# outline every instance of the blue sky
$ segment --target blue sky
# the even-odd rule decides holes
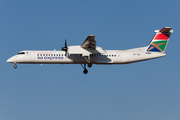
[[[171,1],[167,0],[159,1],[155,0],[147,1],[142,0],[126,1],[115,0],[107,1],[108,0],[101,1],[93,0],[89,1],[75,0],[50,0],[52,1],[45,0],[41,1],[35,0],[6,0],[0,2],[0,53],[1,57],[0,62],[0,119],[5,120],[85,120],[119,120],[117,119],[126,120],[179,120],[180,116],[180,97],[179,93],[180,89],[179,64],[179,45],[180,43],[178,35],[180,26],[179,7],[180,2],[176,0]],[[124,65],[95,65],[90,69],[87,75],[82,74],[83,68],[79,65],[26,65],[19,64],[17,69],[12,68],[14,64],[6,63],[7,59],[22,50],[59,50],[64,44],[64,40],[67,39],[69,45],[81,45],[88,35],[92,34],[96,35],[97,46],[107,49],[122,50],[126,49],[147,46],[154,34],[154,30],[163,28],[164,26],[173,27],[174,32],[171,36],[170,41],[166,50],[167,56],[152,60],[136,63]]]

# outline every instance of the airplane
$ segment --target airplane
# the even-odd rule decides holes
[[[100,47],[96,46],[95,35],[89,35],[86,39],[81,45],[77,46],[67,46],[67,42],[65,39],[65,46],[61,48],[63,49],[61,50],[44,51],[30,50],[25,50],[21,51],[7,60],[8,63],[14,63],[14,68],[17,68],[17,64],[79,64],[84,68],[83,73],[87,75],[88,71],[86,65],[90,68],[94,64],[125,64],[137,62],[161,57],[166,56],[165,51],[168,42],[170,37],[171,33],[173,33],[172,27],[164,27],[163,29],[159,30],[155,30],[155,35],[151,41],[148,46],[130,49],[124,50],[104,50]]]

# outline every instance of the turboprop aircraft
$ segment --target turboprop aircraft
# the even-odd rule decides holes
[[[59,50],[50,51],[26,50],[21,51],[7,60],[8,63],[14,63],[14,68],[17,68],[17,63],[20,64],[81,64],[84,70],[83,73],[85,74],[89,73],[86,67],[86,65],[91,68],[93,64],[124,64],[137,62],[156,58],[162,57],[166,55],[164,52],[166,48],[170,36],[173,32],[172,27],[164,27],[163,29],[159,30],[155,30],[155,35],[148,46],[131,49],[125,50],[104,50],[100,47],[96,47],[95,35],[89,35],[86,39],[82,44],[83,45],[75,46],[67,46],[67,43],[65,39],[65,46],[61,48],[63,49],[61,51]]]

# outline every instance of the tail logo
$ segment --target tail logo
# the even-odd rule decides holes
[[[147,51],[160,52],[164,51],[165,47],[166,47],[167,41],[153,41],[150,45]]]
[[[169,34],[165,33],[157,33],[150,44],[147,50],[147,51],[156,52],[163,52],[165,50],[168,40],[170,36]]]

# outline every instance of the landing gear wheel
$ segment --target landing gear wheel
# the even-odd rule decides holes
[[[88,70],[86,69],[84,69],[83,73],[86,74],[88,73]]]
[[[86,69],[86,65],[85,63],[83,67],[82,63],[81,66],[82,66],[84,70],[83,73],[86,74],[88,73],[88,70]]]
[[[88,65],[89,68],[93,66],[92,65],[90,62]]]
[[[15,70],[17,67],[15,64],[14,66]]]

